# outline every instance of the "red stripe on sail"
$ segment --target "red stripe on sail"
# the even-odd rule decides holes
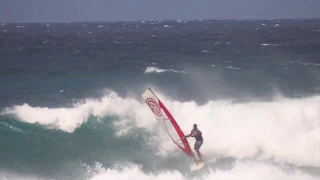
[[[181,140],[183,145],[185,146],[183,148],[181,145],[177,144],[177,145],[183,152],[189,156],[193,156],[193,155],[192,151],[188,142],[184,137],[185,136],[181,130],[179,126],[173,117],[170,113],[162,103],[159,99],[158,102],[159,100],[160,109],[161,107],[166,114],[172,124],[177,132]]]

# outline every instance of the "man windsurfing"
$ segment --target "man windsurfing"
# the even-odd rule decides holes
[[[190,134],[184,137],[184,138],[191,137],[189,136],[194,137],[195,137],[196,141],[194,145],[194,148],[197,153],[199,157],[200,161],[204,161],[202,160],[202,156],[199,150],[203,143],[203,141],[202,132],[197,128],[197,124],[194,124]]]

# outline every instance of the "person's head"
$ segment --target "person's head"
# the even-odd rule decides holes
[[[198,129],[197,128],[197,124],[194,124],[193,127],[194,130]]]

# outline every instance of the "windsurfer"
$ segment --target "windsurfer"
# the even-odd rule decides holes
[[[188,137],[192,136],[190,137],[195,137],[196,141],[194,145],[194,148],[197,153],[199,157],[200,161],[202,161],[202,156],[199,150],[203,143],[203,141],[202,132],[197,128],[197,124],[194,124],[190,134],[185,136],[184,138]]]

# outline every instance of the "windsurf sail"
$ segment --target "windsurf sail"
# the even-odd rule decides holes
[[[155,117],[162,126],[164,130],[175,144],[179,147],[179,149],[183,151],[186,155],[194,158],[194,155],[187,140],[183,137],[185,136],[178,124],[171,114],[164,105],[158,98],[151,90],[150,87],[149,89],[145,91],[142,95],[142,96],[145,101],[145,102],[149,107],[153,113]]]

